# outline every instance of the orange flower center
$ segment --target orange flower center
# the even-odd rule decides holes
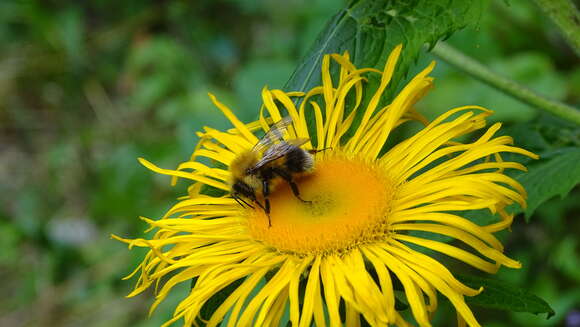
[[[260,209],[247,211],[250,233],[256,239],[275,248],[280,251],[304,254],[315,252],[322,253],[345,250],[362,242],[366,242],[384,235],[385,228],[394,191],[394,185],[381,169],[375,164],[335,155],[317,161],[315,170],[312,174],[296,178],[301,197],[308,202],[303,202],[296,198],[287,183],[279,183],[270,196],[271,208],[270,216],[272,227],[268,227],[268,216]]]

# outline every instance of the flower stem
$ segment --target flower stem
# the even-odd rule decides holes
[[[535,0],[536,4],[547,14],[558,27],[567,41],[579,57],[580,55],[580,13],[571,0]]]
[[[482,81],[499,90],[537,108],[551,113],[557,116],[580,125],[580,110],[561,102],[547,98],[512,80],[492,71],[480,63],[462,53],[458,50],[440,41],[432,51],[434,55],[469,74],[477,79]]]

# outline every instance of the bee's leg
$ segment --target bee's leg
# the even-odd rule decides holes
[[[243,203],[245,201],[240,201],[242,200],[237,197],[238,196],[232,195],[232,197],[242,208],[246,208],[245,207]]]
[[[270,228],[271,226],[271,221],[269,213],[270,213],[270,202],[268,197],[270,192],[269,191],[269,181],[265,179],[262,181],[262,185],[263,189],[262,192],[264,199],[264,208],[263,208],[268,217],[269,225]]]
[[[234,198],[242,208],[245,208],[244,204],[253,209],[254,209],[254,206],[253,206],[246,201],[242,198],[236,195],[232,195],[232,198]]]
[[[293,180],[292,175],[281,169],[275,169],[274,167],[273,171],[283,179],[289,184],[295,197],[302,201],[303,202],[307,203],[311,203],[312,201],[305,200],[301,198],[299,190],[297,185]]]
[[[266,197],[265,201],[265,205],[261,205],[263,204],[259,202],[257,198],[254,197],[253,199],[254,203],[255,203],[266,213],[267,217],[268,215],[269,227],[272,227],[269,212],[270,214],[270,204],[268,199]]]
[[[260,203],[255,197],[253,200],[253,202],[256,204],[263,210],[266,211],[266,210],[265,206]]]
[[[327,147],[319,150],[315,149],[307,150],[310,154],[315,154],[319,152],[321,152],[326,150],[330,150],[333,148],[331,147]]]

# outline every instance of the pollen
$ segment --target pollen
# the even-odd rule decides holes
[[[268,218],[262,210],[247,210],[250,233],[255,239],[282,252],[294,253],[299,255],[333,253],[340,253],[360,244],[383,238],[388,230],[388,218],[395,188],[388,176],[374,163],[339,155],[333,155],[317,161],[315,171],[311,174],[297,179],[300,196],[307,202],[303,202],[294,196],[290,187],[282,182],[270,196],[271,206],[270,218],[273,226],[268,227]]]

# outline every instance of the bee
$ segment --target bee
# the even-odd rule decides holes
[[[294,180],[294,176],[311,173],[314,167],[314,154],[323,150],[306,150],[300,147],[310,140],[306,138],[283,140],[282,136],[292,122],[291,117],[287,116],[271,126],[270,130],[258,142],[253,148],[238,155],[231,163],[230,170],[232,176],[231,187],[231,195],[242,207],[246,206],[254,208],[249,202],[256,204],[268,215],[269,224],[271,228],[269,196],[273,190],[275,182],[281,179],[288,183],[295,197],[304,203],[310,203],[301,197],[297,184]],[[263,205],[258,199],[259,194],[264,200]]]

